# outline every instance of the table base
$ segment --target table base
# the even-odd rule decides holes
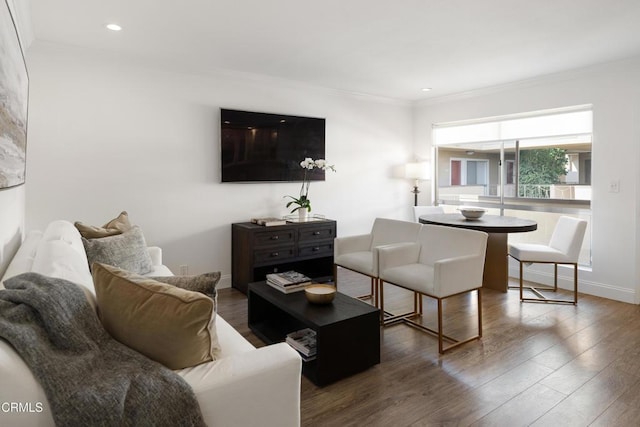
[[[508,288],[508,233],[489,233],[488,236],[483,278],[483,287],[496,290],[503,292],[507,292]]]

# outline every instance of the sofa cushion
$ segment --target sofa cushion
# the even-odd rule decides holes
[[[82,256],[86,257],[85,252],[80,233],[78,231],[71,222],[64,220],[57,220],[50,222],[43,234],[40,245],[46,244],[46,242],[55,241],[59,240],[67,243]]]
[[[82,238],[82,242],[86,251],[89,266],[96,262],[107,264],[140,274],[147,274],[154,270],[142,231],[138,226],[133,226],[130,230],[126,231],[122,234],[95,239],[90,239]]]
[[[105,328],[115,339],[154,360],[172,369],[180,369],[215,360],[220,354],[215,325],[216,316],[212,299],[198,292],[189,291],[142,276],[105,264],[95,263],[92,267],[100,320]]]
[[[219,281],[221,276],[221,272],[211,272],[198,275],[176,276],[149,276],[149,278],[160,282],[165,283],[184,289],[205,294],[215,301],[216,297],[216,286]]]
[[[122,211],[118,216],[105,224],[101,227],[89,225],[86,225],[79,221],[73,223],[83,237],[88,239],[101,238],[120,234],[132,228],[132,226],[128,218],[128,214],[126,211]]]
[[[63,279],[73,282],[78,285],[84,292],[91,306],[96,310],[96,305],[95,294],[92,277],[87,264],[86,257],[80,257],[77,253],[70,245],[63,241],[59,240],[55,240],[41,244],[33,264],[31,271],[45,276]]]
[[[93,283],[81,237],[77,229],[69,221],[58,220],[50,223],[45,230],[38,242],[37,249],[34,255],[30,271],[44,275],[69,280],[79,285],[93,293]]]

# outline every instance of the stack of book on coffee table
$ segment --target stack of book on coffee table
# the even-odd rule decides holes
[[[267,284],[285,293],[289,293],[303,290],[307,285],[311,284],[311,279],[303,274],[293,271],[288,271],[281,273],[273,273],[265,275]]]
[[[300,353],[304,361],[314,360],[316,353],[316,332],[310,328],[306,328],[301,330],[289,333],[286,337],[286,341],[289,345]]]

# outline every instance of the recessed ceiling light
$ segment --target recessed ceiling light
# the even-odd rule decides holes
[[[107,23],[106,28],[112,31],[118,31],[122,30],[122,27],[120,25],[116,24],[108,24]]]
[[[432,90],[432,88],[422,88],[421,90],[424,92],[428,92]]]

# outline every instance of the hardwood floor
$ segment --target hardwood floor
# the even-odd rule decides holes
[[[303,377],[301,389],[301,417],[303,426],[467,426],[625,426],[640,425],[640,306],[580,294],[578,306],[519,302],[517,290],[505,293],[485,289],[483,293],[483,338],[452,350],[444,356],[438,355],[437,338],[403,324],[381,329],[381,363],[364,372],[322,388],[317,387]],[[246,297],[234,289],[221,289],[218,298],[218,313],[256,346],[265,345],[248,330]],[[458,297],[445,303],[445,332],[461,337],[473,328],[475,319],[475,295]],[[365,294],[369,287],[369,278],[341,269],[339,273],[339,291],[351,295]],[[385,288],[385,308],[398,311],[412,309],[412,294],[388,284]],[[435,305],[425,298],[425,323],[435,327]]]

